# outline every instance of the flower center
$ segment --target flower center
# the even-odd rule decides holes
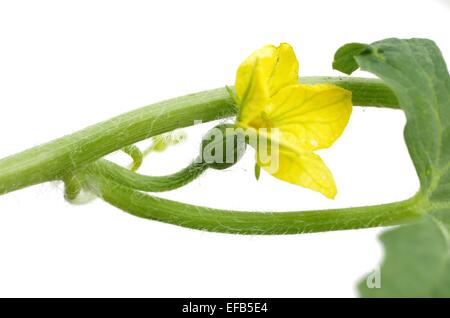
[[[274,127],[273,122],[270,118],[268,114],[264,111],[258,117],[252,120],[249,124],[252,127],[256,129],[263,128],[272,128]]]

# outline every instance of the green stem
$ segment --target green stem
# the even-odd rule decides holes
[[[76,199],[76,198],[80,193],[82,189],[81,181],[79,180],[78,176],[71,173],[67,173],[63,178],[64,184],[64,196],[66,200],[70,202]]]
[[[83,167],[114,151],[147,138],[179,128],[193,125],[195,120],[206,122],[217,119],[231,116],[236,112],[225,89],[216,89],[210,91],[189,95],[183,97],[161,102],[132,111],[66,136],[6,158],[0,161],[0,194],[20,189],[31,185],[48,181],[61,179],[66,174],[72,171]]]
[[[352,101],[354,105],[363,106],[381,107],[386,108],[398,109],[399,106],[397,98],[392,90],[380,80],[376,79],[369,79],[354,77],[302,77],[299,82],[306,84],[316,84],[325,83],[337,85],[352,92]]]
[[[234,115],[236,110],[228,90],[224,88],[186,96],[162,102],[127,113],[48,143],[0,160],[0,194],[16,190],[34,184],[52,180],[63,179],[66,184],[66,195],[70,200],[80,192],[81,183],[106,201],[134,215],[177,225],[198,229],[230,233],[253,234],[286,234],[351,229],[400,224],[420,218],[422,214],[417,207],[418,196],[402,202],[367,207],[301,212],[247,212],[229,211],[196,206],[150,196],[134,189],[146,191],[163,191],[187,183],[204,171],[207,166],[194,163],[176,174],[162,177],[148,177],[136,174],[100,158],[107,154],[147,138],[179,128],[190,126],[197,120],[205,122]],[[306,84],[325,83],[332,83],[352,91],[354,104],[362,106],[376,106],[398,108],[397,100],[390,89],[380,81],[375,79],[351,78],[311,77],[299,80]],[[128,153],[133,153],[138,165],[140,156],[135,149],[125,148]]]
[[[243,234],[265,235],[274,234],[293,234],[386,226],[401,224],[420,219],[423,215],[417,207],[418,197],[403,201],[389,204],[361,207],[312,211],[286,212],[253,212],[221,210],[187,204],[155,197],[129,188],[99,174],[94,169],[87,177],[88,183],[93,191],[105,201],[133,215],[144,218],[196,229],[217,232]]]
[[[194,161],[185,168],[173,174],[164,176],[147,176],[135,173],[109,161],[101,159],[91,166],[89,167],[88,171],[95,168],[96,172],[116,182],[128,187],[138,190],[149,192],[162,192],[179,188],[189,183],[198,177],[208,168],[207,164]]]
[[[133,145],[125,146],[122,150],[131,157],[133,161],[129,168],[131,171],[135,171],[139,169],[139,168],[142,164],[144,157],[144,155],[137,146]]]
[[[147,138],[183,127],[193,125],[195,120],[206,122],[217,119],[233,116],[236,110],[226,88],[221,88],[177,98],[161,102],[132,111],[66,136],[0,160],[0,194],[2,194],[43,182],[62,179],[67,174],[84,167],[110,153]],[[330,82],[348,89],[352,91],[354,104],[362,106],[394,106],[392,91],[378,79],[350,78],[310,77],[305,79],[309,84],[316,83]]]

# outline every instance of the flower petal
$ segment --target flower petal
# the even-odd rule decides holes
[[[267,112],[268,121],[271,127],[279,128],[282,141],[288,143],[294,148],[305,151],[311,151],[330,147],[334,142],[342,133],[348,122],[352,111],[351,92],[337,86],[329,84],[309,85],[302,85],[296,84],[284,88],[272,98],[270,108]]]
[[[239,111],[237,117],[237,122],[244,125],[249,126],[253,126],[255,129],[261,126],[260,122],[262,121],[262,116],[265,112],[270,102],[270,99],[268,87],[264,81],[262,72],[260,68],[255,68],[254,73],[252,76],[252,79],[249,85],[247,94],[248,98],[245,98],[245,102],[240,105]]]
[[[335,197],[337,191],[334,179],[330,171],[319,156],[311,152],[295,152],[290,149],[281,146],[277,155],[273,154],[264,158],[260,151],[265,151],[259,148],[257,154],[257,163],[264,169],[277,178],[321,193],[331,199]]]
[[[299,64],[293,49],[289,44],[285,43],[281,43],[278,48],[278,58],[272,70],[269,81],[269,87],[270,95],[272,96],[279,92],[283,88],[289,85],[293,85],[298,83],[298,78]]]
[[[268,87],[269,95],[272,96],[278,92],[282,88],[288,85],[294,84],[298,82],[298,61],[292,48],[289,44],[283,43],[278,47],[268,45],[261,48],[252,53],[239,67],[237,73],[235,87],[238,101],[241,106],[246,104],[247,101],[252,99],[252,93],[256,91],[252,89],[252,83],[257,73],[260,74],[262,82]]]

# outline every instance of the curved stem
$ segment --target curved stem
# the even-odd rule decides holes
[[[72,173],[69,173],[63,177],[64,187],[64,198],[68,201],[70,202],[76,199],[76,198],[80,193],[82,189],[82,186],[78,176]]]
[[[129,188],[99,174],[94,169],[87,177],[90,189],[107,202],[127,212],[136,216],[190,228],[215,232],[262,235],[277,234],[292,234],[363,228],[403,224],[423,217],[416,204],[418,197],[400,202],[373,206],[313,211],[285,212],[258,212],[230,211],[197,206],[155,197]]]
[[[81,168],[101,158],[107,154],[150,137],[180,128],[193,125],[196,120],[205,122],[234,115],[236,110],[232,100],[226,88],[221,88],[165,101],[141,108],[124,114],[69,135],[0,160],[0,194],[6,193],[39,183],[63,178],[67,173]],[[305,79],[309,84],[316,83],[332,82],[352,91],[354,104],[364,106],[383,106],[394,107],[393,92],[378,79],[315,77]]]
[[[236,112],[225,89],[216,89],[209,91],[190,95],[161,102],[132,111],[66,136],[0,160],[0,194],[10,192],[24,187],[43,182],[60,179],[69,172],[83,167],[112,152],[139,141],[179,128],[193,125],[195,120],[200,120],[204,122],[231,116]]]
[[[129,155],[133,161],[129,168],[131,171],[135,171],[139,169],[139,168],[142,164],[144,157],[143,153],[140,150],[136,145],[130,145],[123,148],[123,152]]]
[[[198,177],[209,167],[204,163],[198,163],[195,161],[185,168],[173,174],[164,176],[147,176],[135,173],[111,162],[103,159],[101,159],[88,168],[87,171],[91,171],[93,168],[98,173],[116,182],[128,187],[138,190],[149,192],[160,192],[172,190],[184,186]]]

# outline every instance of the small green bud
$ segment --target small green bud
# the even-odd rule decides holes
[[[235,129],[234,125],[228,124],[221,124],[208,131],[206,135],[203,138],[201,146],[201,160],[211,168],[221,170],[225,169],[230,167],[239,161],[245,152],[246,149],[245,136],[241,129]]]

